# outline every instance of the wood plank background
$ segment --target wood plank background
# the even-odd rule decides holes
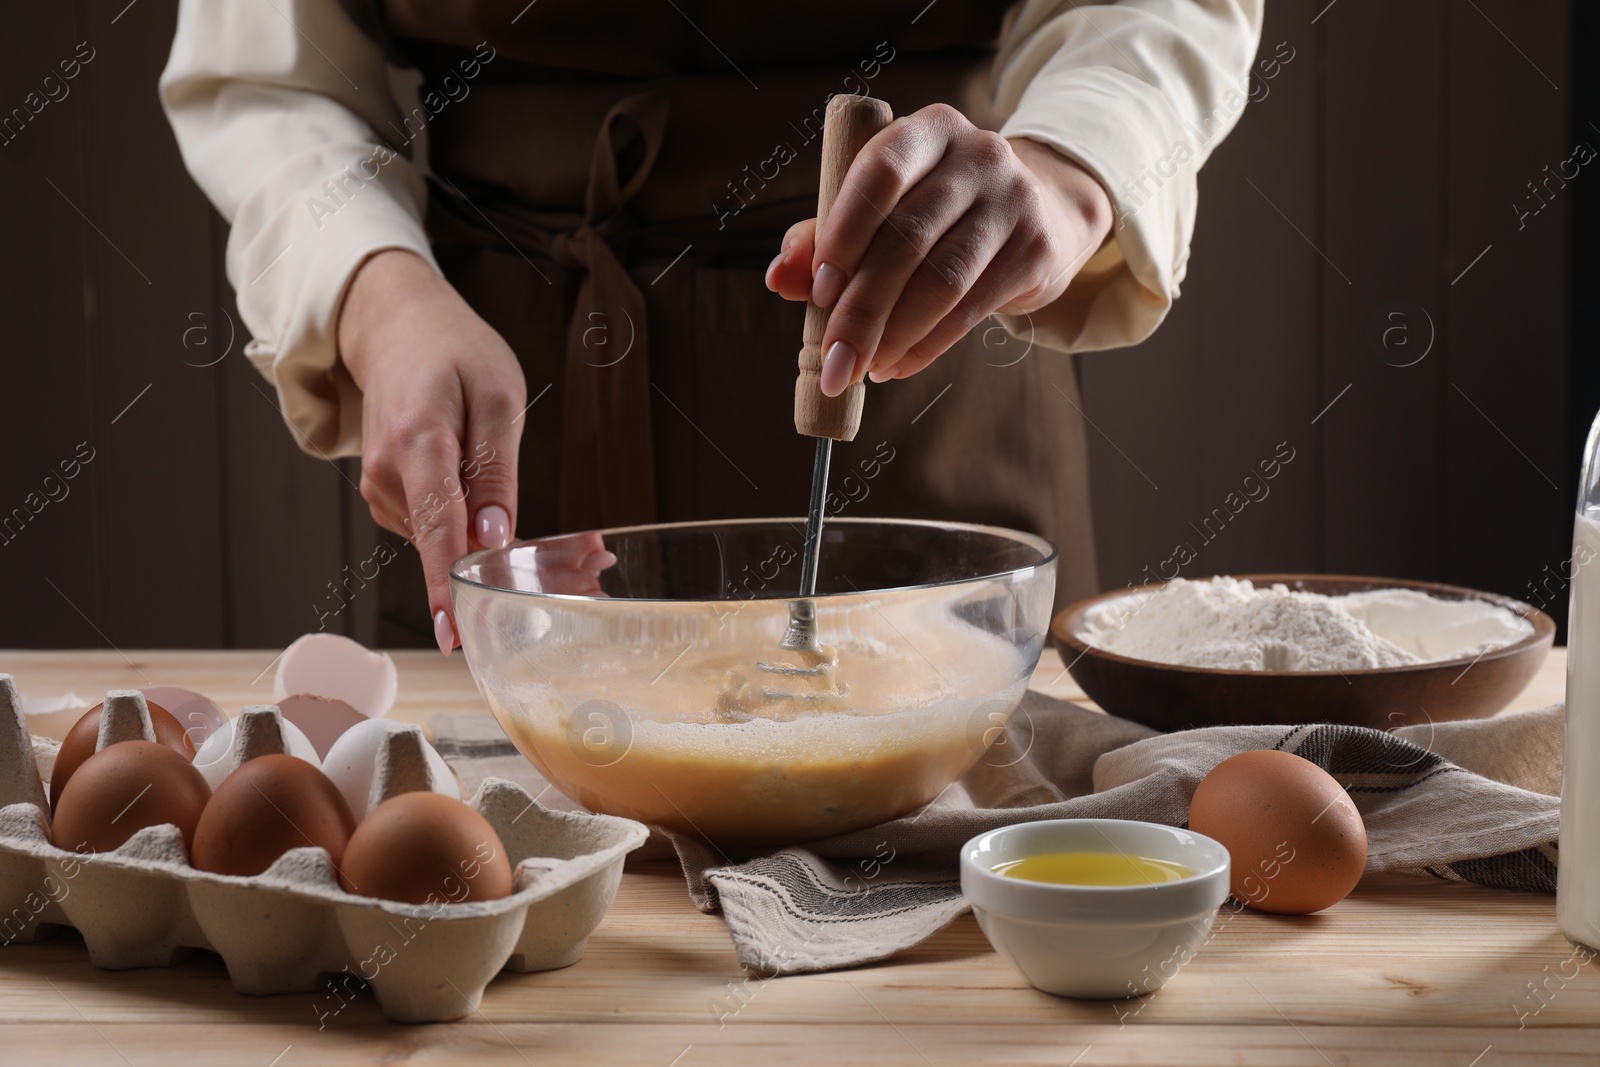
[[[1269,3],[1260,58],[1271,57],[1283,41],[1294,52],[1200,175],[1201,210],[1184,294],[1160,332],[1142,347],[1084,357],[1087,409],[1102,431],[1092,462],[1103,585],[1122,585],[1187,541],[1198,551],[1189,576],[1276,568],[1429,578],[1531,597],[1569,553],[1573,485],[1567,419],[1592,417],[1597,401],[1590,383],[1568,403],[1568,373],[1579,357],[1567,344],[1568,208],[1584,190],[1577,181],[1519,233],[1510,205],[1528,182],[1572,153],[1571,12],[1565,6],[1441,1],[1397,6],[1362,0]],[[1195,528],[1281,440],[1297,450],[1265,501],[1249,505],[1208,543]],[[1398,327],[1385,350],[1371,337],[1378,322]],[[1541,593],[1562,622],[1566,601]],[[1573,313],[1593,317],[1586,300]]]
[[[1396,7],[1373,0],[1272,0],[1253,86],[1256,99],[1201,175],[1201,211],[1184,294],[1163,329],[1144,346],[1082,358],[1103,586],[1135,581],[1186,542],[1197,551],[1187,575],[1259,570],[1326,570],[1446,580],[1544,600],[1563,621],[1566,602],[1550,572],[1568,558],[1576,442],[1600,400],[1600,378],[1575,352],[1595,336],[1590,299],[1570,300],[1575,279],[1595,277],[1595,242],[1574,240],[1573,221],[1594,231],[1600,181],[1581,174],[1520,228],[1510,205],[1587,136],[1600,146],[1593,77],[1572,60],[1597,21],[1564,2],[1523,6],[1508,0],[1438,0]],[[85,40],[96,50],[64,100],[50,103],[0,148],[0,351],[7,411],[0,421],[0,522],[24,508],[20,529],[0,528],[0,646],[277,646],[318,625],[316,609],[345,566],[369,557],[377,535],[356,492],[355,462],[326,463],[300,453],[270,391],[242,357],[245,336],[220,264],[226,229],[185,173],[154,93],[174,27],[175,0],[74,0],[11,11],[0,44],[0,116],[7,115]],[[1295,451],[1269,494],[1221,525],[1204,521],[1282,441]],[[358,598],[331,626],[371,641],[377,607]],[[73,481],[45,483],[83,442],[95,455]],[[25,503],[65,489],[67,494],[31,515]],[[1390,349],[1373,342],[1390,325]]]

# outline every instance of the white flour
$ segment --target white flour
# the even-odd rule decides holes
[[[1091,645],[1132,658],[1196,667],[1280,671],[1350,670],[1393,667],[1473,656],[1517,641],[1533,631],[1531,622],[1488,602],[1443,600],[1413,590],[1389,589],[1338,596],[1289,591],[1282,583],[1258,590],[1247,580],[1218,577],[1199,581],[1176,579],[1158,592],[1133,594],[1106,602],[1087,613],[1081,638]]]

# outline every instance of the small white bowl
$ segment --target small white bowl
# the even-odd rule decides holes
[[[961,887],[990,943],[1038,989],[1059,996],[1101,999],[1122,998],[1151,992],[1166,984],[1206,941],[1218,909],[1229,893],[1230,864],[1227,849],[1215,840],[1187,830],[1146,822],[1103,819],[1069,819],[1022,823],[977,835],[961,848]],[[1038,882],[994,873],[994,867],[1038,854],[1068,851],[1115,852],[1176,863],[1195,872],[1192,877],[1156,884],[1129,886],[1077,886]]]

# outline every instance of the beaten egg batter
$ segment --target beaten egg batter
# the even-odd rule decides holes
[[[777,648],[780,631],[748,631],[673,652],[635,644],[599,643],[575,651],[573,689],[519,677],[510,687],[489,680],[483,688],[515,744],[562,792],[590,809],[628,817],[733,845],[757,845],[813,839],[877,824],[927,803],[977,761],[1012,713],[1028,682],[1027,664],[1013,644],[952,616],[888,619],[875,607],[823,629],[824,649],[811,657]],[[805,669],[794,674],[759,669],[758,662]]]

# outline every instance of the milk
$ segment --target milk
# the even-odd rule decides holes
[[[1561,795],[1557,913],[1559,927],[1568,938],[1589,946],[1600,946],[1600,501],[1586,501],[1575,522],[1569,614],[1566,725],[1563,786]],[[1589,477],[1595,466],[1596,431],[1592,431],[1585,473],[1586,496],[1593,495],[1596,487]]]

